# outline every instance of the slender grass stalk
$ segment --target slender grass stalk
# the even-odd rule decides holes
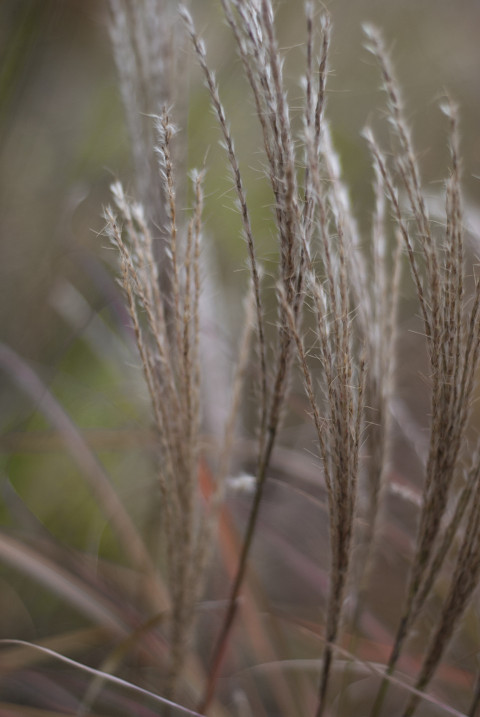
[[[458,624],[471,597],[478,584],[480,576],[480,468],[477,463],[474,473],[474,488],[468,511],[464,536],[458,551],[456,562],[448,593],[442,607],[440,616],[437,621],[423,660],[422,667],[416,681],[415,687],[422,692],[426,688],[440,661],[455,629]],[[418,705],[420,699],[418,695],[412,695],[402,717],[412,717]]]
[[[178,713],[195,717],[202,717],[196,712],[186,708],[165,698],[157,694],[118,677],[96,669],[78,662],[55,651],[39,645],[20,640],[8,639],[1,639],[0,644],[5,645],[13,645],[26,647],[77,669],[80,671],[101,679],[108,683],[112,683],[128,691],[147,697],[152,701],[161,704],[163,707],[172,708]]]
[[[173,332],[168,329],[164,299],[160,292],[152,239],[141,205],[129,201],[118,183],[113,188],[117,209],[121,214],[131,246],[124,241],[122,230],[111,210],[107,210],[107,232],[120,254],[122,262],[122,282],[126,295],[153,409],[160,447],[162,464],[158,474],[163,503],[167,560],[172,609],[171,623],[172,639],[169,670],[166,681],[166,693],[173,697],[186,658],[194,617],[194,608],[202,587],[206,553],[205,547],[199,537],[205,535],[202,525],[205,517],[199,510],[197,476],[199,451],[200,373],[198,349],[199,317],[199,268],[203,173],[196,175],[194,182],[194,210],[187,227],[184,253],[181,267],[177,237],[175,181],[170,156],[170,143],[175,131],[165,109],[157,123],[159,135],[158,153],[161,173],[165,183],[165,193],[168,198],[170,222],[169,254],[171,264],[173,312]],[[139,311],[140,307],[144,310],[148,323],[144,326]]]
[[[170,279],[165,254],[168,242],[166,229],[168,200],[152,149],[156,145],[155,126],[150,117],[159,115],[163,106],[175,104],[177,115],[181,114],[182,83],[182,69],[181,65],[182,41],[172,4],[167,0],[138,0],[134,4],[123,0],[109,0],[110,8],[109,29],[130,141],[135,174],[135,194],[143,207],[150,226],[155,236],[155,254],[161,286],[168,292]],[[177,151],[174,164],[178,167],[183,160]]]
[[[280,274],[289,305],[296,305],[295,312],[299,315],[302,280],[302,269],[298,259],[304,240],[296,175],[294,151],[289,112],[284,93],[280,55],[275,37],[272,6],[269,0],[263,0],[257,8],[235,2],[223,2],[227,19],[233,29],[259,111],[259,117],[264,135],[265,150],[270,166],[269,175],[276,201],[275,213],[280,247]],[[279,426],[288,386],[288,379],[292,357],[292,346],[285,313],[280,307],[277,364],[269,393],[267,387],[264,331],[260,295],[259,276],[255,255],[253,238],[246,199],[238,163],[214,76],[207,65],[205,49],[195,30],[192,19],[186,9],[182,9],[182,16],[193,43],[219,123],[233,174],[248,248],[257,308],[257,327],[260,353],[261,375],[261,408],[259,450],[255,492],[244,537],[236,575],[231,588],[228,606],[214,649],[207,685],[199,710],[206,713],[213,696],[226,647],[237,609],[237,604],[256,527],[269,465]],[[253,56],[262,57],[263,62],[259,64],[253,61]],[[267,118],[259,109],[269,107]],[[246,41],[251,45],[246,51]]]

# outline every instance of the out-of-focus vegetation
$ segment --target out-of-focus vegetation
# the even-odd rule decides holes
[[[104,235],[103,207],[111,202],[109,186],[119,176],[134,194],[132,159],[107,26],[108,5],[100,0],[3,0],[0,6],[0,324],[2,343],[16,353],[4,355],[1,375],[0,510],[3,543],[0,552],[0,637],[40,642],[58,652],[156,691],[167,651],[162,620],[151,607],[166,588],[151,576],[139,585],[133,568],[137,528],[151,549],[152,562],[162,562],[158,520],[160,500],[154,475],[156,437],[151,428],[151,411],[128,315],[116,280],[116,260]],[[364,49],[361,22],[370,21],[381,27],[402,84],[427,189],[436,203],[448,162],[447,129],[437,108],[446,88],[459,106],[467,220],[474,240],[479,238],[480,115],[479,52],[480,5],[475,0],[373,1],[330,0],[333,29],[328,86],[328,116],[360,226],[369,225],[373,202],[371,159],[360,133],[366,123],[378,124],[381,140],[388,136],[377,110],[382,100],[376,66]],[[311,429],[304,429],[305,398],[295,390],[272,467],[254,565],[263,580],[261,589],[254,574],[249,588],[260,605],[269,598],[276,607],[268,620],[283,620],[290,601],[302,605],[285,634],[268,624],[270,640],[284,641],[285,655],[300,645],[306,658],[318,658],[317,630],[319,595],[326,595],[327,560],[316,566],[317,547],[328,543],[314,504],[301,498],[316,473],[304,450],[312,446]],[[239,216],[232,212],[232,191],[218,128],[187,42],[180,52],[187,69],[189,99],[178,97],[179,137],[188,168],[206,166],[204,221],[228,332],[219,341],[231,368],[243,315],[238,309],[246,283],[246,253]],[[93,678],[19,647],[3,646],[0,652],[0,713],[12,714],[159,714],[153,701],[114,685],[109,692]],[[260,134],[252,100],[218,1],[204,0],[192,8],[208,47],[241,161],[261,261],[270,273],[276,261],[270,191],[263,179]],[[380,589],[369,624],[370,640],[363,641],[361,658],[383,663],[398,610],[394,599],[405,574],[414,520],[407,503],[393,506],[384,530],[392,539],[391,553],[381,553],[377,579],[381,582],[384,565],[394,577]],[[267,652],[252,617],[243,655],[231,660],[231,672],[243,670],[229,706],[215,706],[216,714],[238,714],[273,715],[279,704],[301,710],[276,679],[256,679],[244,666]],[[467,637],[479,632],[478,615],[470,612],[466,631],[436,683],[445,702],[470,704],[478,641]],[[298,82],[305,56],[303,3],[283,2],[278,4],[278,39],[287,56],[285,72],[292,106],[302,93]],[[419,374],[425,364],[409,355],[408,317],[400,333],[399,390],[419,423],[416,438],[421,445],[428,397]],[[203,605],[198,640],[200,658],[187,666],[193,694],[185,694],[192,705],[202,682],[202,643],[209,647],[218,623],[217,604]],[[210,577],[209,596],[224,600],[235,561],[235,537],[223,526],[234,545],[220,545],[216,573]],[[415,490],[419,471],[413,452],[398,442],[395,469],[398,485]],[[131,555],[119,539],[110,513],[117,510],[113,496],[118,495],[132,523]],[[234,464],[238,470],[254,471],[253,431],[247,426]],[[351,692],[339,708],[347,716],[350,704],[366,704],[371,693],[351,677]],[[239,526],[247,520],[249,492],[228,498]],[[442,705],[423,707],[422,715],[445,715]],[[301,694],[303,676],[288,681],[293,695]],[[300,487],[293,495],[284,487],[294,472]],[[298,586],[285,577],[290,565],[297,565]],[[107,476],[112,490],[99,499],[98,487]],[[404,666],[416,675],[419,659],[412,657]],[[408,316],[407,297],[401,311]]]

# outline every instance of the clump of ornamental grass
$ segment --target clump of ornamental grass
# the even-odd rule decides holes
[[[125,298],[151,405],[157,457],[156,476],[161,502],[158,513],[162,550],[156,565],[104,474],[55,402],[47,398],[44,408],[79,461],[83,462],[128,554],[148,583],[148,605],[154,616],[145,624],[122,622],[120,627],[125,652],[135,643],[142,657],[153,650],[165,715],[175,710],[196,715],[309,714],[319,717],[357,711],[351,687],[365,672],[377,678],[364,714],[412,716],[423,699],[445,714],[464,714],[426,692],[471,601],[480,579],[480,486],[479,449],[469,446],[468,433],[480,353],[480,283],[474,278],[471,296],[467,284],[457,109],[450,100],[442,108],[448,120],[451,169],[446,183],[444,223],[432,222],[398,85],[378,30],[365,28],[369,48],[380,65],[392,143],[385,152],[370,128],[363,132],[373,163],[373,211],[369,236],[360,235],[331,135],[326,109],[331,27],[328,15],[316,18],[312,2],[305,3],[305,71],[301,129],[297,131],[284,77],[284,56],[277,39],[272,0],[220,0],[249,86],[261,133],[278,259],[271,287],[264,281],[242,168],[206,48],[188,9],[180,8],[181,18],[206,86],[231,174],[251,276],[222,431],[207,440],[205,427],[212,397],[206,386],[209,368],[205,359],[203,290],[211,268],[204,254],[203,185],[206,168],[192,173],[189,193],[181,153],[176,150],[171,108],[181,67],[170,5],[160,0],[146,0],[133,4],[111,0],[111,31],[134,156],[137,199],[131,198],[119,181],[112,186],[113,206],[105,210],[106,229],[119,261],[119,281]],[[429,366],[430,413],[428,454],[423,469],[419,514],[400,616],[384,668],[368,663],[358,649],[366,631],[363,618],[376,608],[370,602],[386,500],[396,493],[390,479],[394,441],[397,313],[404,267],[409,270],[418,305]],[[260,530],[281,427],[294,385],[303,386],[306,419],[313,428],[318,450],[314,506],[325,495],[324,512],[318,511],[328,528],[328,566],[323,613],[317,623],[288,615],[269,600],[258,576],[248,574],[253,543]],[[244,531],[239,538],[223,505],[240,421],[254,395],[256,410],[254,474]],[[247,675],[227,675],[225,665],[245,665],[234,626],[242,618],[256,655],[269,656],[274,669],[293,667],[297,675],[286,680],[268,674],[265,691]],[[230,550],[226,566],[230,581],[226,602],[213,604],[219,624],[200,627],[209,631],[207,651],[196,630],[202,598],[212,598],[208,577],[218,548]],[[397,669],[419,625],[426,636],[424,653],[409,681]],[[43,386],[3,348],[0,362],[36,398]],[[85,715],[109,675],[86,668],[96,678],[77,712]],[[267,320],[266,298],[276,300],[277,319],[272,328]],[[386,700],[392,683],[402,687],[402,696],[393,708]],[[314,636],[315,660],[304,660],[305,635]],[[434,596],[438,604],[434,622],[425,621],[426,607]],[[478,686],[471,697],[468,715],[474,717],[480,699]],[[187,194],[193,195],[191,210],[183,211]],[[296,641],[284,638],[293,624]],[[4,540],[0,545],[5,554],[14,548]],[[218,524],[226,544],[217,545]],[[201,477],[207,464],[208,489]]]
[[[378,31],[367,26],[366,30],[370,49],[380,62],[393,138],[392,157],[395,170],[405,194],[410,217],[402,206],[398,190],[385,158],[370,132],[365,134],[406,249],[420,307],[431,370],[431,418],[429,451],[425,471],[421,512],[404,608],[387,669],[388,674],[392,673],[411,627],[422,609],[446,557],[452,538],[456,535],[467,506],[465,492],[473,499],[465,519],[465,543],[457,554],[455,571],[439,623],[427,652],[417,686],[422,690],[429,680],[478,580],[479,572],[475,543],[478,539],[477,525],[479,506],[471,493],[477,489],[478,475],[475,464],[467,474],[464,487],[456,498],[455,493],[468,447],[466,431],[475,388],[475,379],[480,353],[480,332],[479,328],[480,286],[476,280],[473,300],[466,307],[462,206],[460,182],[461,168],[458,145],[458,121],[456,109],[450,101],[442,107],[450,122],[451,174],[446,184],[445,201],[446,226],[440,242],[434,234],[421,188],[420,175],[408,127],[405,121],[400,93]],[[383,681],[373,714],[379,714],[387,683]],[[446,519],[449,499],[457,503],[451,519]],[[412,698],[405,715],[413,714],[416,698]]]
[[[416,289],[430,362],[432,387],[430,441],[418,530],[404,608],[384,678],[371,713],[378,716],[401,651],[441,571],[454,535],[464,532],[451,584],[415,687],[425,689],[478,581],[478,471],[473,463],[450,518],[447,511],[467,457],[466,433],[480,346],[478,326],[479,296],[478,283],[472,305],[465,307],[463,240],[457,114],[451,102],[444,108],[450,122],[452,173],[447,183],[445,236],[440,242],[433,232],[421,186],[420,174],[390,62],[376,30],[366,28],[370,48],[381,64],[392,136],[391,168],[370,129],[364,133],[373,158],[375,207],[370,245],[362,247],[325,115],[330,25],[326,16],[316,31],[311,3],[306,3],[306,70],[302,136],[295,138],[283,75],[283,59],[276,39],[273,8],[269,0],[250,2],[222,0],[222,6],[235,40],[251,90],[262,134],[274,211],[279,252],[277,344],[270,356],[267,351],[260,271],[242,174],[214,73],[209,67],[205,47],[186,8],[180,11],[203,74],[231,169],[250,265],[257,337],[259,414],[256,486],[225,615],[213,651],[204,694],[197,709],[203,714],[210,708],[233,625],[294,363],[298,359],[316,432],[328,505],[330,548],[330,582],[325,619],[325,639],[315,715],[321,717],[327,710],[331,667],[341,629],[354,540],[363,545],[361,565],[351,589],[357,594],[352,626],[358,630],[386,482],[391,424],[395,331],[403,246]],[[200,592],[186,589],[189,571],[198,587],[206,562],[194,549],[205,552],[193,529],[202,524],[196,510],[195,482],[200,426],[198,342],[200,196],[189,230],[180,280],[175,218],[175,197],[169,148],[167,118],[164,110],[159,151],[170,230],[167,242],[171,290],[167,300],[172,324],[166,320],[165,298],[160,296],[152,244],[147,226],[138,205],[128,206],[118,186],[114,193],[132,248],[123,241],[111,213],[109,227],[122,256],[123,279],[157,423],[163,461],[171,467],[170,477],[162,478],[168,554],[174,603],[172,645],[176,675],[185,656],[185,642]],[[360,467],[365,473],[364,517],[369,527],[364,535],[356,532]],[[316,359],[310,358],[301,324],[305,312],[313,314]],[[155,354],[150,354],[142,333],[138,302],[146,314]],[[389,249],[387,206],[391,209],[397,239],[394,250]],[[185,520],[184,532],[175,532],[179,507]],[[404,712],[412,715],[419,697],[415,692]],[[369,460],[361,460],[362,441],[369,447]],[[168,415],[174,415],[180,426],[169,426]],[[299,171],[299,143],[303,148],[302,167]],[[173,496],[166,497],[169,484],[175,485]],[[177,466],[185,466],[185,482]],[[162,305],[161,317],[153,317]]]

